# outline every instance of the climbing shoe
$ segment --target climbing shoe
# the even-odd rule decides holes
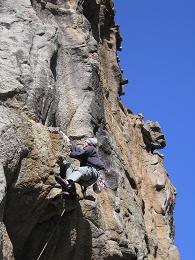
[[[74,182],[71,180],[62,179],[60,176],[55,176],[55,178],[56,182],[60,184],[62,189],[62,196],[64,192],[64,196],[67,197],[67,196],[71,199],[76,199],[76,188]]]
[[[66,191],[62,192],[61,195],[62,199],[64,199],[70,196],[70,193]]]

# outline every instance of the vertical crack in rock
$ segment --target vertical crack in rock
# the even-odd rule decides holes
[[[129,174],[126,170],[125,173],[125,174],[132,188],[132,189],[137,190],[137,185],[135,181]]]
[[[83,5],[83,13],[88,20],[90,22],[93,35],[93,36],[98,43],[100,42],[100,8],[100,4],[98,4],[98,1],[94,0],[84,0]]]
[[[57,71],[56,73],[57,59],[58,53],[59,52],[55,51],[52,56],[50,60],[50,68],[52,72],[55,82],[56,81]]]

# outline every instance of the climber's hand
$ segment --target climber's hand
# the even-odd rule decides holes
[[[66,134],[64,132],[60,131],[60,133],[65,141],[69,144],[70,144],[70,140]]]

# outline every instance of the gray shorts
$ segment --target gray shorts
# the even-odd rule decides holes
[[[87,187],[95,183],[97,180],[99,176],[99,174],[97,170],[93,167],[89,166],[78,167],[73,165],[71,163],[66,172],[66,177],[67,181],[69,179],[74,181],[85,187]]]

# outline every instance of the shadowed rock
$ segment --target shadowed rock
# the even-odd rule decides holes
[[[160,126],[158,122],[146,121],[144,124],[142,129],[143,137],[145,143],[148,148],[149,149],[153,151],[156,149],[161,149],[165,147],[166,145],[166,143],[165,138],[163,134]]]

